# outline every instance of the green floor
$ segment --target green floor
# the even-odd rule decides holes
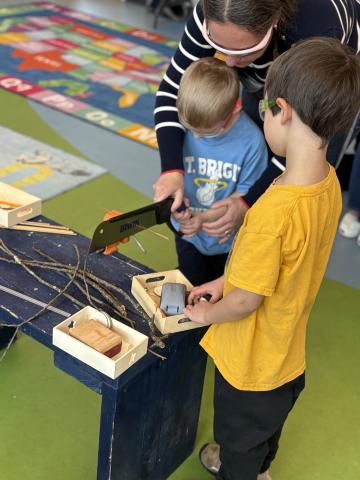
[[[307,386],[285,428],[279,456],[272,469],[273,480],[355,480],[360,478],[360,415],[359,411],[360,397],[360,352],[358,346],[360,335],[360,298],[359,291],[327,279],[323,285],[311,318],[308,341],[308,361]],[[0,366],[0,480],[89,480],[96,479],[97,448],[100,407],[100,397],[67,375],[54,368],[51,351],[22,334]],[[106,209],[113,208],[128,210],[145,204],[148,200],[112,176],[107,174],[47,202],[44,206],[44,214],[89,236]],[[75,154],[80,155],[37,118],[24,100],[19,97],[0,91],[0,123]],[[211,439],[212,419],[212,364],[208,369],[195,453],[171,476],[171,480],[205,480],[211,478],[199,465],[196,452],[202,443]],[[173,244],[142,232],[139,237],[148,251],[147,255],[142,255],[133,241],[121,248],[123,253],[157,270],[173,268],[176,264]],[[165,233],[165,226],[158,230]]]

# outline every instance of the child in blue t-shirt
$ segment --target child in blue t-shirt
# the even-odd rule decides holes
[[[215,221],[225,213],[225,208],[211,208],[214,203],[229,197],[238,197],[239,201],[262,174],[267,165],[267,147],[262,133],[245,112],[241,112],[241,104],[239,98],[239,81],[236,71],[214,57],[201,59],[191,64],[182,76],[177,99],[177,105],[180,122],[186,129],[183,151],[184,171],[184,196],[187,209],[183,212],[174,214],[172,220],[173,226],[184,235],[175,238],[180,270],[195,286],[214,279],[223,274],[225,264],[234,236],[237,232],[226,230],[222,238],[211,236],[202,229],[203,223]]]

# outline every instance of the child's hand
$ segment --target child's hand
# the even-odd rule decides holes
[[[184,202],[186,208],[184,209],[180,212],[176,211],[172,212],[172,216],[179,224],[185,223],[190,220],[190,219],[192,215],[190,209],[189,210],[190,203],[189,199],[185,198],[183,198],[183,204]]]
[[[222,296],[224,284],[223,276],[217,279],[199,286],[192,289],[188,297],[188,304],[191,305],[196,304],[200,302],[202,297],[206,295],[210,295],[209,303],[216,303]]]
[[[212,322],[208,320],[209,315],[209,311],[215,307],[210,303],[206,301],[201,301],[195,305],[187,305],[183,312],[186,316],[188,318],[191,320],[204,325],[210,325]]]
[[[185,222],[180,222],[180,231],[185,235],[183,236],[189,237],[194,235],[201,229],[202,223],[200,216],[194,216]]]

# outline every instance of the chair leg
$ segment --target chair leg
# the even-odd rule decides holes
[[[155,29],[157,28],[158,20],[163,8],[165,7],[168,0],[160,0],[154,12],[154,17],[153,28]]]
[[[345,139],[337,160],[335,165],[334,166],[336,170],[339,167],[342,160],[349,145],[353,139],[359,133],[360,123],[360,112],[355,118],[353,123]]]

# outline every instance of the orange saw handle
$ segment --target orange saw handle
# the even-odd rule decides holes
[[[124,244],[128,243],[130,239],[129,236],[125,237],[119,241],[118,241],[113,244],[106,246],[103,252],[104,255],[110,255],[117,252],[118,247],[120,243]],[[122,213],[124,213],[114,209],[115,210],[110,210],[104,215],[103,220],[105,221],[122,214]]]

